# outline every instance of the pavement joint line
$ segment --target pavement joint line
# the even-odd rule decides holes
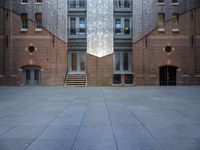
[[[116,147],[117,150],[119,150],[118,142],[117,141],[113,127],[113,126],[110,113],[109,108],[108,110],[107,98],[106,98],[104,90],[102,89],[105,103],[106,105],[107,111],[109,118],[109,119],[111,126],[112,132],[114,139]]]
[[[71,149],[72,150],[73,150],[74,146],[78,136],[80,129],[82,125],[81,125],[85,117],[87,109],[88,109],[88,106],[91,100],[91,98],[94,93],[92,91],[90,94],[90,97],[88,101],[83,115],[79,126],[78,127],[77,131],[72,144]]]
[[[8,130],[2,134],[0,136],[3,136],[9,132],[17,128],[19,126],[17,125],[12,128]]]
[[[133,116],[135,117],[138,122],[140,122],[140,123],[151,136],[155,141],[156,139],[146,126],[142,123],[138,117],[131,111],[130,111]]]
[[[49,124],[50,125],[46,125],[48,126],[42,130],[41,133],[28,144],[27,145],[24,149],[25,150],[29,147],[37,140],[40,135],[43,135],[41,134],[45,132],[44,131],[48,129],[55,120],[67,109],[74,101],[72,100],[65,108],[62,113],[61,113],[58,115],[53,119],[52,120]],[[75,99],[79,96],[76,96],[72,99]]]

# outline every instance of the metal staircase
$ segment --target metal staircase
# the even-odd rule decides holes
[[[65,80],[64,86],[65,84],[65,86],[78,87],[85,87],[86,85],[86,75],[84,74],[68,74]]]

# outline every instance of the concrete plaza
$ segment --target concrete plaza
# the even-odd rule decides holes
[[[200,87],[184,87],[127,87],[121,88],[107,87],[91,88],[93,87],[83,88],[49,87],[0,87],[0,150],[92,150],[200,150]]]

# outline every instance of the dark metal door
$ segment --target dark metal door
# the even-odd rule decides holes
[[[164,67],[160,67],[160,85],[163,86],[161,85],[166,86],[172,86],[176,85],[177,72],[177,68],[172,66],[162,66]]]

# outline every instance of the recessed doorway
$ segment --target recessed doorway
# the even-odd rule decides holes
[[[162,68],[161,66],[159,70],[160,74],[160,85],[163,86],[175,86],[177,81],[177,67],[171,66],[163,66]]]
[[[23,67],[23,76],[25,85],[31,85],[31,86],[35,85],[39,85],[40,83],[40,67],[34,66],[25,66],[27,67]]]

